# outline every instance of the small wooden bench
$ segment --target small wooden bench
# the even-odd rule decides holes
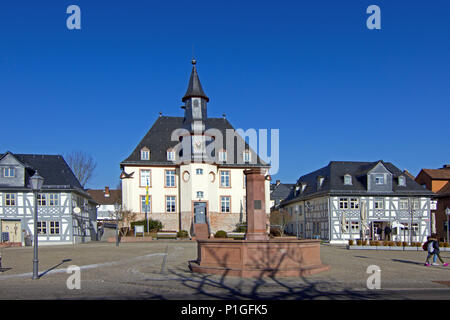
[[[157,232],[156,237],[158,239],[177,239],[177,232],[167,231],[160,231],[162,232]]]

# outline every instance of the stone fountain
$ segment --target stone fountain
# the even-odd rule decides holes
[[[189,261],[190,271],[201,273],[248,277],[276,276],[281,277],[299,277],[329,270],[329,266],[322,264],[320,257],[320,240],[298,240],[294,238],[281,238],[269,239],[266,226],[267,217],[265,211],[265,177],[262,170],[258,168],[246,170],[247,184],[247,231],[245,240],[221,239],[209,239],[197,240],[198,246],[198,257],[196,261]]]

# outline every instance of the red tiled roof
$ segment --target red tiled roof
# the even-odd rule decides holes
[[[423,169],[423,171],[433,179],[444,180],[450,180],[450,169]]]
[[[91,189],[86,191],[91,195],[91,197],[100,204],[107,205],[112,205],[117,202],[121,203],[121,190],[109,190],[110,194],[110,196],[109,197],[105,197],[105,190],[103,189],[97,190]]]

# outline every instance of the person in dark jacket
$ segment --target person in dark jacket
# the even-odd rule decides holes
[[[440,254],[439,242],[437,240],[437,235],[435,234],[432,235],[433,241],[433,249],[434,247],[433,256],[433,265],[437,266],[438,265],[436,262],[436,257],[438,258],[443,265],[444,266],[448,266],[448,263],[445,263],[441,257]]]
[[[377,227],[376,232],[378,239],[376,240],[382,240],[382,229],[379,227]]]
[[[391,240],[390,236],[391,232],[391,230],[389,226],[386,226],[384,230],[385,236],[385,240],[389,241]]]

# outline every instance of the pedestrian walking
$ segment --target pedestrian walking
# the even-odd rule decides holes
[[[441,257],[440,254],[439,244],[436,238],[434,233],[432,236],[427,237],[427,242],[424,244],[424,248],[426,246],[428,254],[426,259],[425,266],[430,266],[429,260],[431,256],[432,258],[433,256],[433,261],[432,265],[435,266],[440,265],[436,263],[437,258],[436,260],[437,257],[443,265],[444,266],[448,266],[448,263],[445,263]]]
[[[445,263],[442,258],[441,259],[440,252],[439,243],[437,239],[437,235],[435,234],[431,236],[434,238],[433,243],[434,252],[433,259],[433,265],[437,266],[438,265],[436,262],[436,256],[442,264],[444,266],[448,266],[448,263]]]

